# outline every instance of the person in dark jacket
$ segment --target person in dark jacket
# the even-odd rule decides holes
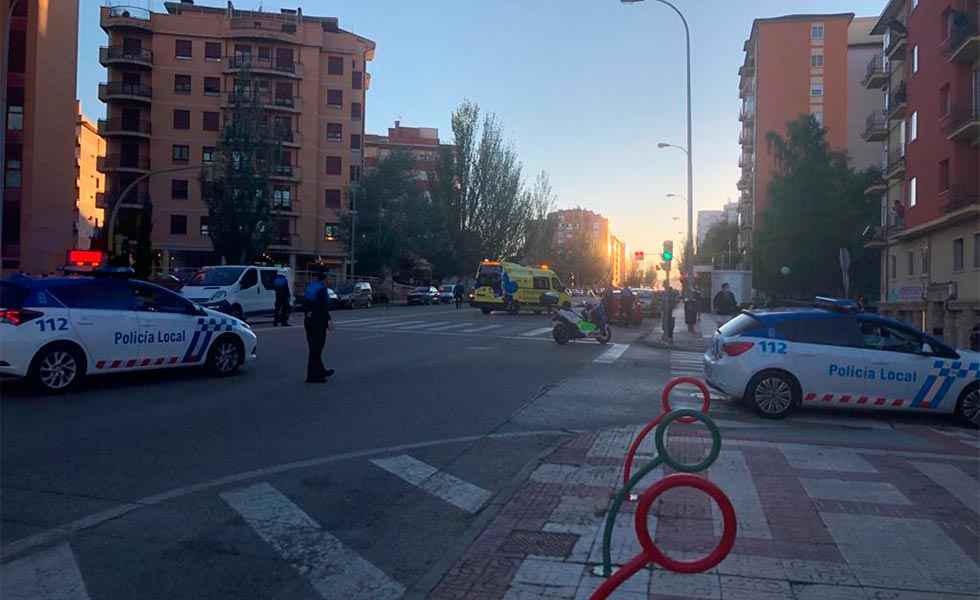
[[[325,276],[323,272],[314,271],[312,279],[305,290],[304,299],[304,306],[306,313],[304,324],[309,350],[306,379],[306,383],[323,383],[335,373],[334,369],[325,369],[322,360],[322,352],[325,345],[327,332],[330,327],[331,317],[328,308],[328,299],[327,288],[324,283]]]
[[[290,291],[287,278],[281,274],[277,274],[273,281],[273,285],[275,293],[275,300],[273,326],[289,326],[290,302]]]
[[[725,315],[731,315],[735,313],[737,309],[737,302],[735,296],[731,291],[729,283],[723,283],[720,291],[714,296],[714,306],[716,314]]]
[[[460,311],[464,294],[464,289],[462,283],[456,283],[453,289],[453,295],[455,303],[456,309]]]

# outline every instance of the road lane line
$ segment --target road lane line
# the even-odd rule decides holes
[[[460,327],[465,327],[470,325],[469,321],[462,323],[456,323],[439,327],[434,327],[428,331],[443,331]]]
[[[0,566],[0,579],[3,583],[3,597],[7,600],[90,600],[73,552],[68,543],[62,543],[36,553]]]
[[[399,331],[410,330],[423,329],[427,329],[431,327],[437,327],[441,325],[445,325],[449,323],[444,321],[438,321],[434,322],[423,322],[419,324],[415,324],[407,326],[400,326],[402,325],[392,326]]]
[[[504,327],[503,325],[488,325],[484,326],[461,330],[460,333],[475,333],[487,331]]]
[[[612,364],[629,348],[629,344],[620,344],[616,343],[611,345],[607,350],[594,359],[594,363]]]
[[[409,321],[397,321],[381,323],[371,323],[361,326],[365,329],[380,329],[398,327],[405,325],[422,324],[429,323],[426,321],[411,320]]]
[[[437,469],[408,455],[403,454],[388,458],[370,460],[373,464],[387,471],[437,497],[469,513],[477,513],[492,496],[489,491]]]
[[[952,465],[939,463],[911,461],[912,465],[974,512],[980,515],[980,497],[978,481]]]
[[[552,331],[552,327],[542,327],[544,328],[539,328],[531,330],[520,335],[523,337],[535,337],[541,335],[545,333],[549,333]]]
[[[335,319],[335,323],[340,324],[362,324],[371,323],[392,322],[396,321],[401,317],[393,316],[386,317],[361,318],[357,319]]]
[[[219,494],[249,525],[260,537],[274,548],[278,554],[304,576],[321,597],[372,600],[398,599],[404,594],[405,588],[322,528],[318,523],[267,482],[263,482],[244,488]]]

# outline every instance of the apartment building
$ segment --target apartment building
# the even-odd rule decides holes
[[[153,199],[153,243],[163,267],[202,266],[216,261],[208,233],[208,211],[200,195],[199,168],[213,161],[222,127],[238,94],[250,94],[261,101],[282,137],[282,161],[273,172],[274,241],[267,251],[268,259],[302,269],[316,263],[342,279],[349,266],[349,251],[339,238],[340,217],[349,209],[349,186],[360,178],[363,166],[364,115],[370,79],[366,66],[374,57],[375,42],[340,28],[338,18],[306,16],[300,8],[269,12],[237,9],[231,1],[218,8],[183,2],[164,2],[165,12],[159,13],[124,7],[102,7],[100,24],[108,36],[108,45],[100,49],[99,60],[108,70],[108,80],[99,86],[99,96],[107,105],[107,118],[99,124],[99,132],[108,139],[108,149],[100,169],[108,178],[100,206],[106,208],[119,201],[116,196],[129,184],[144,177],[124,203],[138,206]],[[250,90],[238,79],[246,69],[252,77]]]
[[[611,234],[610,239],[609,255],[610,257],[610,281],[613,287],[620,287],[626,284],[628,274],[628,267],[626,255],[626,246],[620,239]]]
[[[75,235],[75,248],[89,249],[96,245],[102,246],[101,230],[104,223],[104,210],[96,206],[97,195],[105,191],[105,175],[97,170],[98,157],[105,156],[106,146],[105,139],[98,134],[97,124],[83,115],[76,100],[77,117],[75,131],[76,146],[75,150],[76,170],[75,205],[76,218]]]
[[[807,114],[812,115],[826,130],[827,141],[832,148],[850,152],[854,168],[864,168],[878,163],[878,149],[860,137],[866,114],[860,108],[874,105],[878,99],[861,84],[864,73],[862,69],[878,41],[877,35],[869,31],[874,23],[867,19],[855,19],[852,13],[792,15],[754,20],[749,38],[744,45],[745,59],[739,70],[740,80],[739,91],[742,102],[739,133],[741,174],[736,186],[740,191],[738,218],[739,226],[739,246],[743,268],[751,268],[752,231],[762,222],[762,216],[769,204],[768,187],[776,171],[775,156],[765,141],[769,132],[785,134],[787,123]]]
[[[980,15],[979,0],[890,0],[885,6],[873,30],[884,36],[881,52],[868,67],[865,85],[880,94],[881,106],[868,119],[867,139],[881,142],[882,152],[887,158],[882,180],[866,191],[881,198],[881,223],[868,244],[882,249],[880,312],[908,322],[961,347],[968,344],[970,330],[980,322],[980,124],[980,37],[977,26]]]
[[[548,219],[555,219],[557,223],[555,230],[555,247],[561,249],[586,240],[594,250],[608,254],[610,231],[608,219],[597,213],[586,209],[576,208],[553,211],[548,215]]]
[[[3,181],[1,261],[3,274],[21,270],[35,274],[51,272],[64,265],[67,250],[75,243],[75,149],[78,0],[21,0],[9,11],[10,2],[4,2],[0,14],[0,36],[6,35],[9,13],[9,47],[5,96]]]
[[[375,168],[379,162],[395,151],[401,151],[409,153],[414,157],[415,167],[413,174],[420,189],[427,194],[431,192],[432,176],[438,166],[439,154],[443,149],[451,149],[453,145],[440,143],[437,128],[406,127],[396,120],[386,136],[371,134],[365,135],[365,169]]]

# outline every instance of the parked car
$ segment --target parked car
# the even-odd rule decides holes
[[[407,305],[418,304],[424,304],[428,305],[438,302],[438,291],[435,287],[429,286],[424,286],[413,289],[407,296]]]
[[[657,316],[661,313],[660,308],[662,300],[652,289],[642,288],[633,290],[636,297],[636,303],[644,316]]]
[[[359,306],[367,308],[371,306],[373,299],[373,293],[370,282],[357,282],[355,283],[346,285],[337,290],[342,308],[355,308]]]
[[[438,298],[441,303],[452,303],[454,299],[454,294],[455,284],[445,284],[440,286],[438,292]]]
[[[174,274],[162,272],[158,272],[151,275],[147,278],[147,281],[165,288],[171,291],[177,292],[183,287],[184,283],[176,276]]]

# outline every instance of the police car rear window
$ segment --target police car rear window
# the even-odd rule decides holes
[[[51,286],[47,289],[68,308],[85,309],[122,310],[132,310],[134,306],[134,298],[127,281],[111,280],[72,281],[64,285]]]
[[[24,287],[7,282],[0,282],[0,307],[7,308],[22,308],[24,299],[28,296],[28,289]]]
[[[861,346],[857,322],[854,317],[838,316],[833,317],[811,318],[787,320],[777,323],[775,327],[779,338],[795,342],[824,345],[843,346]]]
[[[742,313],[722,325],[719,330],[722,336],[729,337],[736,336],[750,330],[762,327],[761,323],[753,317],[747,314]]]

